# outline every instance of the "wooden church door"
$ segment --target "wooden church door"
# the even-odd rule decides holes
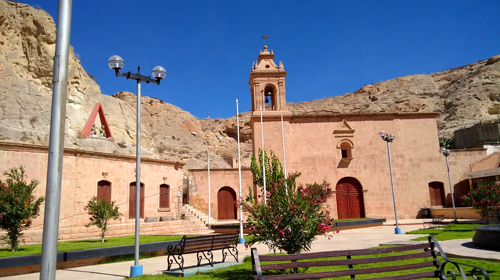
[[[444,204],[444,184],[441,182],[432,182],[430,183],[429,184],[429,190],[430,200],[431,206],[443,206]]]
[[[129,202],[129,219],[135,219],[136,210],[136,182],[132,182],[131,184],[130,182]],[[142,182],[140,185],[140,218],[144,218],[144,185]]]
[[[361,185],[359,183],[356,179],[348,177],[342,179],[337,183],[336,190],[337,205],[338,215],[338,219],[364,218],[364,203]]]
[[[236,198],[236,194],[234,190],[232,188],[228,187],[224,187],[219,190],[217,197],[219,199],[217,200],[218,206],[218,219],[220,220],[237,219],[236,212],[236,208],[235,204]]]

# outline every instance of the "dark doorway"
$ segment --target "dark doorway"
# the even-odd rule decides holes
[[[135,219],[136,197],[136,182],[132,182],[131,184],[130,182],[129,202],[129,219]],[[140,218],[144,218],[144,184],[140,182]]]
[[[160,187],[160,195],[159,208],[170,208],[170,189],[169,185],[165,184],[161,184]]]
[[[224,187],[219,190],[217,197],[218,209],[218,220],[237,219],[237,212],[235,204],[236,198],[236,193],[232,188],[228,187]]]
[[[102,180],[98,182],[98,183],[97,197],[100,201],[103,197],[106,201],[111,202],[111,184],[110,182],[105,180]]]
[[[429,185],[429,190],[430,200],[431,206],[443,206],[445,201],[444,198],[444,184],[441,182],[430,182]]]
[[[365,218],[364,208],[364,204],[362,188],[358,180],[350,177],[342,178],[337,184],[336,189],[336,194],[338,215],[338,219]]]

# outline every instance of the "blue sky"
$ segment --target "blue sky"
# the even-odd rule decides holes
[[[227,118],[236,115],[235,100],[239,99],[240,113],[251,109],[248,81],[251,67],[263,46],[262,34],[266,33],[270,36],[266,45],[275,52],[275,63],[282,59],[287,73],[287,102],[301,102],[353,92],[364,85],[412,74],[429,74],[472,63],[500,54],[500,1],[332,1],[263,1],[235,0],[177,1],[171,0],[141,1],[121,0],[91,1],[73,0],[71,39],[70,43],[79,56],[85,70],[95,77],[103,94],[111,95],[120,91],[136,92],[136,83],[122,78],[116,78],[107,65],[108,57],[119,54],[125,61],[124,71],[136,72],[139,65],[143,75],[149,75],[153,67],[160,65],[166,69],[167,76],[160,86],[142,84],[142,95],[158,98],[181,108],[199,118]],[[57,21],[57,1],[28,0],[24,2],[47,11]]]

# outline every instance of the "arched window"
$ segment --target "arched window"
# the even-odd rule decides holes
[[[97,187],[98,187],[97,192],[97,197],[100,201],[103,197],[106,201],[111,202],[111,184],[110,182],[105,180],[102,180],[98,182]]]
[[[166,184],[162,184],[160,185],[160,189],[159,191],[160,195],[159,208],[170,208],[170,186]]]
[[[344,160],[350,160],[353,158],[352,151],[352,150],[354,146],[353,144],[350,140],[344,139],[340,141],[337,147],[338,148],[340,149],[341,155],[341,159]]]
[[[269,85],[264,88],[265,105],[269,105],[270,104],[272,109],[270,110],[277,110],[276,103],[276,90],[273,85]]]

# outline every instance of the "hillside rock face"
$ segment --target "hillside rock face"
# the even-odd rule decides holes
[[[488,114],[488,108],[500,108],[500,55],[487,60],[429,75],[412,75],[365,86],[353,93],[307,102],[286,104],[293,115],[348,113],[400,112],[439,112],[438,125],[440,137],[450,137],[454,130],[480,122],[495,120],[497,116]],[[24,4],[8,1],[0,1],[0,141],[6,141],[48,145],[51,109],[53,59],[55,52],[56,30],[54,21],[47,13]],[[185,163],[187,168],[206,168],[206,140],[221,136],[223,140],[211,142],[211,167],[216,168],[227,168],[231,166],[231,157],[237,157],[237,137],[236,116],[228,119],[198,119],[182,109],[154,98],[141,97],[141,146],[144,156]],[[70,48],[65,139],[65,147],[128,155],[135,155],[136,129],[136,96],[128,92],[120,92],[112,96],[101,95],[99,86],[87,73]],[[80,133],[96,103],[101,103],[114,138],[82,138]],[[240,129],[242,162],[248,162],[252,154],[251,131],[249,126],[250,112],[240,114]],[[99,126],[99,117],[96,122]]]

